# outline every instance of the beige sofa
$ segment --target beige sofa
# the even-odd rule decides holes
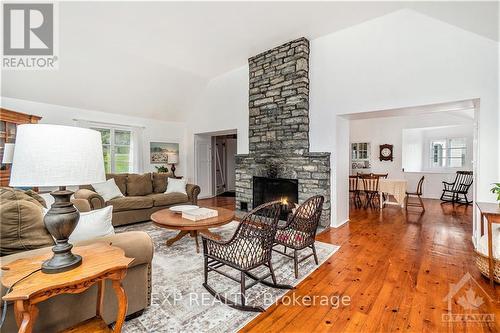
[[[185,204],[197,204],[197,199],[200,192],[200,187],[192,184],[187,184],[186,189],[187,195],[179,193],[164,194],[167,187],[168,177],[173,177],[168,173],[147,173],[142,175],[136,174],[106,174],[107,179],[113,178],[122,193],[125,197],[112,199],[106,202],[90,185],[81,186],[79,190],[75,192],[75,198],[86,200],[92,209],[97,209],[112,205],[113,207],[113,217],[112,224],[116,226],[151,220],[150,219],[151,214],[159,210],[167,208],[174,205]]]
[[[0,188],[1,252],[0,265],[4,265],[17,259],[31,257],[50,250],[53,241],[44,227],[42,214],[40,207],[45,204],[41,198],[34,193],[25,194],[21,191],[7,188]],[[123,249],[127,257],[134,258],[128,269],[127,274],[123,282],[128,298],[128,306],[127,315],[139,314],[150,305],[151,293],[151,265],[154,247],[151,239],[147,233],[138,231],[132,231],[75,243],[74,246],[91,244],[98,242],[112,244]],[[63,294],[50,299],[39,304],[39,314],[35,324],[34,332],[42,332],[46,333],[57,332],[95,316],[97,296],[96,285],[81,294]],[[104,318],[107,323],[115,322],[117,311],[116,297],[110,283],[106,283],[105,296]],[[0,332],[4,333],[17,332],[12,304],[8,302],[6,320]],[[81,212],[90,208],[85,201],[76,200],[75,204]],[[1,290],[2,296],[6,293],[6,289],[2,285]]]

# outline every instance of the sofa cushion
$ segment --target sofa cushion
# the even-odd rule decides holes
[[[151,194],[146,197],[151,198],[152,198],[154,206],[156,207],[161,206],[165,206],[188,202],[189,200],[187,195],[180,193],[171,193],[169,194],[159,193],[157,194]]]
[[[106,180],[108,180],[112,178],[114,179],[116,184],[124,196],[125,195],[127,194],[127,179],[128,175],[127,173],[123,173],[117,174],[109,173],[111,174],[106,174]]]
[[[147,195],[153,193],[153,189],[151,173],[146,173],[141,175],[139,174],[129,174],[127,178],[127,195],[132,196],[142,196]]]
[[[171,172],[165,173],[158,173],[154,172],[153,175],[153,192],[156,193],[163,193],[166,191],[167,187],[168,178],[173,176]]]
[[[113,212],[132,210],[141,209],[145,209],[153,207],[153,198],[146,196],[127,196],[129,197],[116,198],[106,202],[107,206],[113,205]]]
[[[16,190],[11,188],[0,188],[0,222],[0,256],[8,255],[25,251],[54,245],[54,241],[45,227],[43,220],[43,206],[36,193],[29,193],[29,195],[20,190]]]

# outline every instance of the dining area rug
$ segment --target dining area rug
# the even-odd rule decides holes
[[[138,231],[146,231],[154,241],[154,255],[152,263],[152,303],[141,316],[125,322],[122,333],[165,332],[236,332],[260,313],[236,310],[215,299],[202,285],[204,277],[202,249],[200,245],[200,253],[196,253],[195,241],[190,237],[184,237],[168,248],[166,240],[175,236],[177,231],[156,227],[150,222],[115,228],[115,232]],[[278,283],[295,286],[319,267],[311,256],[299,264],[299,279],[294,278],[293,260],[274,252],[272,256],[272,263]],[[290,290],[271,288],[259,283],[245,291],[247,304],[267,308],[276,302]],[[215,272],[209,272],[207,283],[217,291],[222,293],[229,299],[239,302],[239,284]],[[316,241],[316,249],[320,265],[338,251],[339,246]],[[230,239],[239,223],[234,221],[221,227],[211,229],[225,240]],[[268,268],[259,268],[251,271],[258,276],[269,273]],[[239,272],[224,266],[224,272],[239,278]],[[299,252],[299,258],[310,254],[309,248]],[[254,280],[247,279],[247,284]]]

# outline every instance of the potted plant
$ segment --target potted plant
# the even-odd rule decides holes
[[[168,173],[169,171],[167,167],[168,166],[155,166],[156,169],[158,173]]]
[[[492,193],[497,195],[497,200],[499,204],[500,207],[500,183],[493,183],[494,187],[490,189]]]

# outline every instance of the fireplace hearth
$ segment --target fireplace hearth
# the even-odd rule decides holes
[[[253,205],[256,207],[264,203],[272,201],[279,200],[286,202],[290,208],[296,203],[298,203],[298,180],[296,179],[275,178],[263,177],[257,177],[253,176]],[[281,220],[286,220],[288,213],[286,210],[282,210],[280,217]]]

